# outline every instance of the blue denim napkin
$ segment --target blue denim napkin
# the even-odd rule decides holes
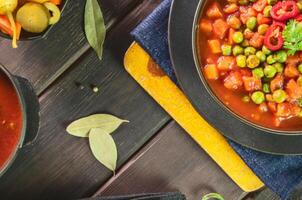
[[[230,144],[246,163],[269,188],[278,194],[283,199],[295,199],[299,196],[302,197],[301,193],[302,189],[302,156],[279,156],[258,152],[254,150],[246,148],[236,143],[229,141]],[[169,13],[172,0],[164,0],[141,24],[132,31],[132,35],[134,38],[150,55],[162,68],[173,81],[177,83],[175,75],[171,66],[171,62],[169,54],[167,34]],[[292,197],[294,193],[296,197]]]

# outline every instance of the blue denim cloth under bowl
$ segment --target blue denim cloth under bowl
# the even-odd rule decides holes
[[[259,152],[244,147],[236,143],[228,141],[235,150],[247,164],[267,186],[279,195],[283,199],[292,199],[292,193],[301,193],[302,171],[302,156],[277,156]],[[132,35],[134,38],[150,55],[163,69],[170,77],[175,82],[177,82],[175,75],[171,66],[171,62],[169,54],[167,34],[169,13],[172,0],[163,0],[163,2],[140,24],[132,31]]]

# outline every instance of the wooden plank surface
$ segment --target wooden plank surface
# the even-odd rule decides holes
[[[80,117],[99,112],[110,113],[128,119],[131,123],[124,125],[113,135],[118,147],[119,158],[118,167],[124,163],[164,125],[171,119],[138,85],[126,72],[123,67],[122,60],[123,54],[131,42],[129,33],[141,19],[151,12],[161,0],[144,0],[115,27],[111,30],[106,42],[103,62],[99,61],[93,51],[89,50],[76,61],[66,73],[57,80],[53,84],[40,98],[41,108],[41,126],[38,138],[35,145],[22,151],[11,169],[1,178],[0,186],[1,200],[29,199],[33,200],[38,199],[49,200],[72,199],[91,196],[112,174],[96,161],[90,151],[87,139],[81,139],[68,135],[65,130],[67,124]],[[91,83],[100,87],[100,93],[93,93],[90,88]],[[75,82],[81,82],[85,87],[82,91],[76,86]]]
[[[7,67],[11,72],[26,78],[32,82],[38,93],[40,93],[61,74],[89,48],[83,30],[83,15],[85,0],[69,0],[65,9],[64,8],[63,16],[59,23],[50,31],[46,38],[32,41],[27,41],[19,42],[19,49],[11,49],[11,41],[4,39],[0,39],[0,46],[1,50],[0,59],[1,63]],[[142,1],[139,0],[100,0],[104,14],[107,27],[110,28],[122,18],[139,3]]]
[[[157,192],[170,192],[179,191],[186,195],[187,199],[191,200],[196,199],[200,199],[204,195],[211,192],[216,192],[221,194],[228,200],[232,200],[239,199],[242,195],[243,191],[219,168],[215,162],[211,160],[207,154],[188,136],[182,128],[173,121],[158,134],[141,150],[123,167],[115,177],[113,177],[99,190],[95,196],[125,195],[130,194],[148,193]]]

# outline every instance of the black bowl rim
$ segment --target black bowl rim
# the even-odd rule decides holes
[[[252,122],[242,117],[238,114],[233,111],[227,106],[215,95],[204,76],[200,68],[201,64],[200,65],[200,60],[198,57],[197,39],[198,29],[198,22],[203,11],[202,12],[205,3],[201,3],[205,1],[200,1],[199,5],[194,18],[192,33],[192,41],[193,53],[195,65],[199,75],[201,81],[202,81],[206,88],[208,92],[212,97],[221,107],[229,112],[240,120],[249,125],[259,129],[262,130],[267,131],[273,134],[282,134],[280,135],[294,134],[298,135],[301,134],[302,136],[302,130],[281,130],[270,128],[265,127]]]
[[[21,107],[22,117],[22,131],[21,129],[20,137],[18,143],[15,148],[14,151],[10,156],[6,162],[3,166],[0,166],[0,177],[8,170],[16,158],[19,149],[22,148],[23,142],[24,142],[27,128],[27,122],[26,105],[25,100],[22,94],[20,86],[18,81],[16,81],[16,77],[9,72],[2,64],[0,64],[0,68],[1,74],[3,72],[9,80],[14,88],[19,100],[19,106]]]
[[[298,155],[302,154],[302,134],[282,134],[269,132],[249,125],[239,120],[226,110],[222,108],[219,104],[213,103],[213,99],[200,79],[194,59],[193,52],[193,27],[198,5],[203,4],[205,1],[193,0],[184,2],[181,0],[174,0],[172,4],[169,22],[169,31],[168,31],[171,60],[181,87],[190,100],[193,105],[200,114],[214,127],[221,133],[230,139],[244,146],[260,151],[275,154],[283,154]]]
[[[25,32],[31,36],[26,37],[22,37],[22,33],[21,32],[21,36],[19,40],[17,41],[26,41],[38,39],[43,38],[45,38],[51,30],[56,24],[52,24],[54,25],[49,25],[49,26],[46,30],[41,33],[36,34],[32,33]],[[62,0],[64,1],[61,6],[61,16],[67,4],[68,0]],[[0,37],[11,40],[12,38],[8,35],[0,31]]]

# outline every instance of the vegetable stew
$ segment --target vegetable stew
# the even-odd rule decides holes
[[[0,73],[0,92],[1,90],[0,97],[0,170],[6,163],[11,157],[14,153],[17,147],[20,138],[22,126],[22,114],[18,96],[17,95],[15,89],[8,78],[4,75],[6,74]]]
[[[286,1],[274,0],[217,0],[215,1],[207,1],[199,21],[197,42],[199,59],[204,76],[213,93],[231,110],[238,115],[255,124],[270,129],[286,131],[302,131],[302,0],[291,0]]]

